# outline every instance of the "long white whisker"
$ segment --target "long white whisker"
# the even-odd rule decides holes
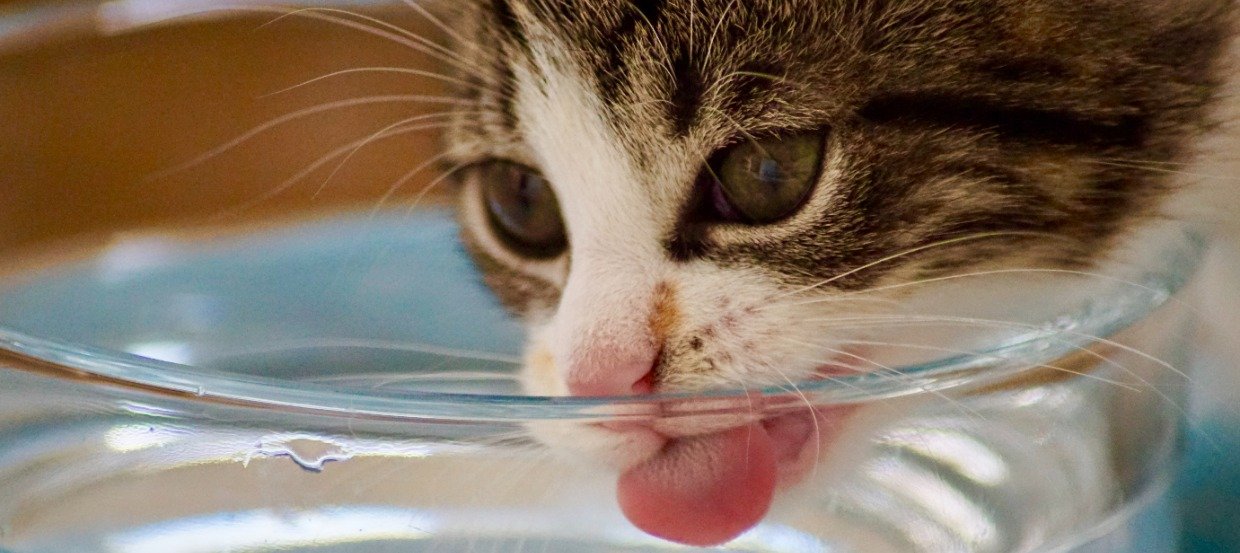
[[[881,258],[814,284],[787,292],[785,295],[791,295],[803,293],[825,286],[862,271],[908,256],[935,248],[967,242],[1000,237],[1013,237],[1017,236],[1032,237],[1044,237],[1058,238],[1064,240],[1068,239],[1047,233],[1012,231],[1004,231],[973,234],[944,240],[920,246]]]
[[[276,91],[264,94],[257,98],[262,99],[283,94],[320,82],[337,77],[353,74],[402,74],[428,78],[472,89],[480,89],[479,85],[460,79],[432,71],[411,68],[389,67],[357,67],[331,72]]]
[[[391,198],[395,195],[397,191],[418,174],[435,164],[439,163],[450,156],[451,152],[444,151],[426,160],[403,175],[391,184],[385,193],[376,204],[371,213],[372,217],[377,215]]]
[[[894,326],[930,324],[941,325],[959,325],[969,327],[982,327],[1010,329],[1014,327],[1024,329],[1043,330],[1039,327],[1004,321],[950,317],[939,318],[933,317],[923,317],[912,320],[902,320],[898,317],[875,323],[850,323],[845,328],[856,329],[865,325],[876,326],[880,328]],[[1191,424],[1191,417],[1185,408],[1167,393],[1130,368],[1092,349],[1052,337],[1048,337],[1084,354],[1092,357],[1127,374],[1143,386],[1139,391],[1148,389]],[[1075,332],[1061,331],[1065,334],[1074,334],[1089,341],[1113,347],[1137,355],[1184,377],[1190,382],[1193,380],[1184,373],[1176,369],[1169,364],[1148,354],[1111,340]],[[1217,447],[1207,435],[1207,441]]]
[[[1165,392],[1130,368],[1121,364],[1110,358],[1087,347],[1057,339],[1055,340],[1075,350],[1095,358],[1108,365],[1116,368],[1136,380],[1147,389],[1151,391],[1182,415],[1187,417],[1187,413],[1183,407]],[[1040,328],[1006,321],[996,321],[981,319],[956,318],[945,321],[939,318],[927,317],[918,320],[890,320],[878,323],[874,326],[883,327],[926,324],[945,325],[955,324],[970,327],[977,327],[1010,329],[1014,326],[1041,330]],[[1088,340],[1106,345],[1112,345],[1126,350],[1130,349],[1110,340],[1082,334],[1081,336]],[[845,327],[852,329],[860,328],[859,324],[854,323]],[[1161,360],[1153,359],[1156,363],[1165,366],[1170,366]],[[1175,372],[1184,373],[1171,369]]]
[[[374,141],[401,136],[411,133],[443,127],[447,123],[429,123],[402,127],[391,127],[368,137],[351,142],[333,150],[312,163],[304,169],[278,185],[275,190],[264,195],[259,201],[269,198],[308,176],[333,160],[348,153],[350,157],[364,146]],[[348,161],[347,156],[315,192],[316,197],[331,179]],[[410,124],[409,119],[402,124]]]
[[[1122,163],[1109,161],[1091,160],[1087,160],[1087,162],[1099,165],[1139,170],[1162,174],[1193,177],[1205,180],[1213,180],[1227,182],[1240,182],[1238,178],[1229,176],[1174,170],[1142,165],[1128,162]]]
[[[144,179],[145,182],[151,182],[183,171],[203,163],[228,151],[276,127],[310,116],[331,111],[369,105],[400,103],[415,103],[471,106],[469,102],[462,99],[443,96],[421,95],[380,95],[340,100],[314,106],[283,115],[256,127],[236,138],[212,149],[190,160],[170,168],[151,174]]]
[[[1102,161],[1118,163],[1137,164],[1142,165],[1161,166],[1180,167],[1191,166],[1192,164],[1183,162],[1148,160],[1133,159],[1129,158],[1104,157],[1098,158],[1092,161]]]
[[[407,211],[412,212],[420,203],[423,198],[440,184],[457,172],[472,165],[473,161],[467,161],[456,165],[450,168],[439,177],[427,185],[420,191],[418,195],[414,197]]]
[[[1011,360],[1007,358],[970,351],[909,343],[890,342],[867,340],[850,340],[845,340],[844,344],[903,348],[975,357],[999,362]],[[1132,391],[1141,391],[1135,386],[1082,371],[1076,371],[1066,368],[1049,364],[1031,364],[1030,368],[1042,368],[1070,374],[1116,386]]]
[[[483,50],[475,41],[466,38],[455,30],[453,27],[445,23],[437,17],[415,0],[401,0],[404,4],[413,10],[458,44],[469,47],[476,52]]]
[[[894,368],[858,354],[789,338],[782,338],[788,342],[838,355],[859,360],[882,370],[893,378],[900,382],[909,382],[908,376]],[[959,408],[964,412],[985,420],[984,416],[960,402],[931,387],[922,385],[918,389],[936,396]]]
[[[851,362],[834,360],[828,360],[820,358],[795,355],[790,355],[793,359],[815,364],[821,364],[825,362],[830,361],[833,365],[843,367],[851,370],[858,374],[869,373],[871,370],[868,365],[864,366]],[[868,391],[863,387],[859,386],[845,379],[829,375],[815,375],[816,379],[820,378],[823,380],[832,382],[859,392],[865,393]]]
[[[707,47],[705,53],[704,59],[708,60],[712,60],[715,47],[718,36],[724,24],[729,19],[725,17],[721,17],[715,24],[713,29],[707,41]],[[722,12],[727,13],[731,13],[736,6],[738,0],[731,0]]]
[[[392,41],[448,64],[457,69],[482,77],[480,73],[465,60],[448,49],[404,28],[379,19],[354,12],[334,8],[308,7],[290,11],[284,10],[258,9],[253,11],[275,11],[282,14],[257,28],[262,29],[285,19],[296,16],[333,23]],[[331,15],[336,14],[357,18],[361,22],[345,17]]]
[[[780,307],[794,307],[819,304],[828,305],[858,303],[864,303],[894,307],[899,307],[904,304],[898,300],[888,298],[866,297],[863,295],[839,294],[831,296],[796,302],[782,302],[777,305]],[[777,304],[768,304],[759,308],[771,309]],[[784,297],[782,293],[779,297]]]
[[[317,198],[336,175],[345,167],[349,160],[367,145],[379,139],[389,137],[399,129],[398,134],[402,134],[445,127],[451,124],[451,122],[428,123],[409,127],[402,127],[425,119],[434,118],[430,116],[416,116],[396,122],[383,128],[357,143],[353,149],[343,158],[335,168],[324,180],[312,196]],[[435,117],[442,117],[445,115],[435,115]]]
[[[1046,329],[1037,325],[990,319],[912,314],[905,316],[885,316],[881,315],[857,318],[864,322],[880,322],[886,317],[891,324],[900,324],[905,321],[970,324],[975,323],[994,325],[1001,325],[1005,328],[1012,328],[1041,331]],[[1112,340],[1074,331],[1067,329],[1054,329],[1055,334],[1071,336],[1113,347],[1141,357],[1162,367],[1190,382],[1192,378],[1181,370],[1164,361],[1130,346]],[[847,322],[849,318],[839,319],[824,318],[826,319],[809,319],[810,321],[827,322]]]
[[[1019,268],[1017,269],[1003,269],[973,272],[930,278],[909,282],[882,286],[860,290],[844,292],[827,297],[813,299],[798,303],[784,304],[793,306],[813,304],[820,301],[853,296],[862,296],[874,293],[901,289],[921,285],[971,278],[1008,274],[1050,274],[1088,277],[1122,284],[1160,295],[1167,291],[1124,279],[1099,273],[1063,269],[1041,268]],[[1169,297],[1168,301],[1184,307],[1197,316],[1205,317],[1197,306],[1176,297]]]
[[[298,182],[332,160],[344,154],[344,151],[352,150],[349,155],[350,157],[367,144],[379,139],[390,138],[416,132],[443,127],[447,123],[430,123],[399,128],[390,129],[383,133],[352,142],[331,152],[312,163],[306,168],[260,195],[241,204],[220,212],[212,218],[215,220],[225,219],[247,211],[275,197],[291,188]],[[347,156],[320,185],[315,191],[312,197],[317,198],[337,172],[343,168],[349,159]]]
[[[818,416],[814,405],[806,394],[784,372],[774,365],[767,365],[771,369],[790,385],[793,392],[799,396],[804,403],[808,411],[814,426],[815,438],[816,446],[814,452],[814,460],[812,474],[816,474],[818,463],[819,465],[822,442],[822,431]]]

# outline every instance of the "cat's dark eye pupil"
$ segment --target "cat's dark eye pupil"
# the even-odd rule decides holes
[[[492,161],[483,165],[479,171],[484,200],[492,227],[499,238],[511,249],[524,256],[543,259],[557,256],[567,248],[567,238],[557,199],[548,182],[534,170],[512,163],[500,161]]]
[[[821,172],[826,138],[824,131],[794,135],[786,138],[744,141],[715,155],[709,165],[710,184],[715,188],[710,194],[716,217],[726,222],[736,222],[748,224],[769,224],[785,219],[793,214],[805,203],[816,184]]]

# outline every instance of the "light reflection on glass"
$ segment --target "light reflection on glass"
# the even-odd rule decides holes
[[[377,507],[347,508],[337,507],[305,512],[279,513],[266,510],[226,513],[190,519],[184,519],[147,526],[109,537],[105,546],[108,553],[216,553],[223,551],[254,553],[286,551],[299,547],[320,546],[394,540],[416,540],[431,537],[438,527],[437,520],[428,514],[415,511]]]
[[[172,418],[176,418],[181,415],[175,410],[164,407],[156,406],[134,401],[125,400],[117,404],[124,412],[145,417]]]
[[[852,490],[852,499],[856,501],[858,528],[870,530],[870,534],[862,534],[861,538],[867,547],[880,543],[887,544],[881,551],[917,551],[932,552],[961,550],[958,536],[952,535],[941,526],[926,520],[920,513],[910,509],[891,495],[883,493],[875,486],[866,485]],[[884,526],[870,525],[869,521],[884,521]]]
[[[113,427],[104,434],[104,442],[108,448],[118,452],[131,452],[166,446],[181,441],[189,435],[185,430],[173,427],[150,425],[128,424]]]
[[[744,534],[730,545],[739,550],[751,551],[768,551],[777,552],[794,551],[800,553],[828,553],[832,551],[819,539],[811,535],[787,526],[781,525],[763,524]]]
[[[186,365],[193,365],[196,360],[193,347],[185,343],[173,341],[157,341],[129,344],[124,348],[126,352],[143,357],[155,360]]]
[[[958,535],[967,543],[973,544],[982,550],[990,549],[997,536],[996,523],[988,512],[957,489],[945,482],[930,470],[900,461],[885,459],[868,468],[868,475],[891,493],[903,497],[912,503],[921,506],[927,518],[935,520]]]
[[[123,283],[144,274],[157,267],[165,266],[174,261],[177,252],[173,244],[163,239],[147,237],[147,238],[131,238],[116,242],[102,252],[96,262],[99,280],[105,284]],[[124,2],[110,2],[104,5],[119,4]]]
[[[954,471],[979,484],[990,486],[999,486],[1006,482],[1010,476],[1010,470],[1003,458],[976,438],[958,431],[939,428],[926,428],[902,428],[886,434],[882,441],[886,444],[912,451],[949,467]]]
[[[175,19],[213,17],[222,17],[245,12],[275,14],[290,11],[300,5],[319,7],[323,4],[312,0],[287,0],[283,2],[272,2],[265,0],[113,0],[100,4],[95,13],[96,28],[102,33],[113,34],[125,32]],[[336,6],[356,5],[361,6],[381,4],[383,0],[336,0],[331,5]]]
[[[1012,407],[1033,407],[1033,405],[1041,405],[1047,402],[1053,396],[1049,386],[1038,386],[1013,393],[1010,400]]]

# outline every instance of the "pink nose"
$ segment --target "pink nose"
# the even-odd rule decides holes
[[[655,383],[655,369],[658,360],[656,355],[601,355],[597,353],[588,357],[589,361],[573,363],[566,379],[570,395],[588,397],[637,395],[653,393]]]

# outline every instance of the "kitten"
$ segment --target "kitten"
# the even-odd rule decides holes
[[[1100,270],[1139,230],[1161,219],[1178,183],[1142,164],[1191,161],[1194,140],[1210,130],[1232,10],[1230,0],[469,0],[458,7],[471,110],[457,118],[446,139],[452,162],[459,170],[464,241],[500,300],[528,323],[530,337],[523,381],[530,394],[603,396],[786,384],[865,368],[832,318],[874,312],[882,302],[829,301],[860,290],[892,290],[865,296],[916,303],[919,290],[891,286],[987,269],[1050,268]],[[776,489],[804,478],[804,444],[811,426],[844,414],[819,413],[686,429],[655,423],[532,428],[551,447],[577,454],[622,471],[618,495],[628,517],[645,530],[683,543],[709,545],[732,538],[762,518]],[[953,292],[935,291],[933,301],[950,303],[970,294],[966,283]]]

